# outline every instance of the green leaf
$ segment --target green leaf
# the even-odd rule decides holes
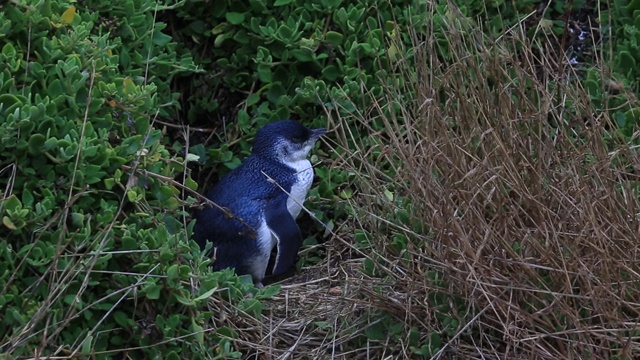
[[[232,37],[232,34],[228,34],[224,33],[226,34],[221,34],[216,37],[214,41],[214,47],[219,48],[217,47],[221,47],[225,40]]]
[[[387,332],[385,328],[385,323],[384,322],[380,322],[372,325],[366,328],[364,332],[366,336],[369,340],[376,341],[381,341],[385,339],[387,334]]]
[[[629,110],[624,113],[625,121],[626,124],[631,124],[636,125],[640,124],[640,107],[636,107]]]
[[[237,31],[233,37],[233,39],[237,42],[241,44],[247,44],[250,42],[250,38],[248,35],[246,30],[242,29],[241,29]]]
[[[181,359],[181,355],[180,357],[177,352],[172,350],[163,356],[164,359],[169,360],[179,360]]]
[[[130,202],[135,203],[136,203],[139,201],[137,192],[133,190],[128,190],[126,194],[127,194],[127,198]]]
[[[34,198],[32,192],[27,189],[24,189],[22,195],[22,205],[29,208],[33,206]]]
[[[145,287],[146,297],[151,300],[157,300],[160,298],[160,294],[163,287],[161,285],[155,284],[151,284]]]
[[[11,307],[7,309],[6,308],[6,312],[7,318],[14,320],[9,323],[13,323],[15,325],[21,325],[25,322],[24,318],[16,308]]]
[[[636,61],[633,55],[628,51],[619,51],[617,55],[616,63],[618,68],[627,70],[629,73],[635,69],[636,63]]]
[[[152,39],[154,44],[160,46],[164,46],[171,42],[172,38],[171,36],[163,33],[160,30],[156,29],[153,34],[153,39]]]
[[[279,39],[288,44],[292,40],[293,34],[293,30],[289,27],[287,25],[283,24],[277,29],[276,34]]]
[[[16,52],[17,54],[15,47],[10,43],[8,43],[4,45],[2,49],[2,53],[5,57],[9,59],[13,59],[16,55]]]
[[[218,289],[217,287],[214,287],[201,295],[195,298],[194,301],[197,302],[204,300],[208,300]]]
[[[23,105],[23,101],[17,96],[16,96],[9,94],[4,94],[0,95],[0,110],[2,110],[6,113],[11,113],[15,110],[14,109]]]
[[[178,273],[181,278],[189,278],[190,274],[191,267],[188,265],[180,265],[178,268]],[[175,218],[170,217],[165,221],[172,221],[168,219],[171,219],[176,222]],[[177,223],[181,225],[181,223],[179,222]]]
[[[198,185],[191,177],[187,177],[184,184],[186,187],[192,190],[197,190],[198,186]]]
[[[334,21],[339,25],[343,27],[347,27],[347,23],[348,15],[345,8],[343,7],[342,7],[334,13]]]
[[[123,85],[123,93],[126,95],[135,93],[136,89],[136,86],[132,79],[130,77],[126,77],[124,80]]]
[[[15,194],[12,194],[12,195],[2,202],[2,204],[5,210],[10,213],[16,212],[22,209],[22,204]]]
[[[342,44],[344,37],[342,34],[334,31],[327,31],[326,36],[325,34],[325,39],[327,43],[338,46]]]
[[[73,22],[75,14],[76,14],[76,8],[73,6],[72,6],[63,13],[61,17],[62,21],[67,24],[71,24]]]
[[[333,82],[334,81],[340,76],[340,72],[336,66],[332,64],[331,64],[327,66],[322,70],[322,75],[328,80]]]
[[[623,128],[624,128],[626,124],[626,119],[627,121],[625,114],[621,111],[616,111],[615,113],[614,111],[613,117],[618,125],[619,126]]]
[[[176,299],[179,302],[184,305],[189,306],[195,306],[196,304],[193,300],[179,294],[180,293],[175,293],[174,295]]]
[[[237,332],[230,328],[226,326],[222,326],[222,327],[217,328],[215,332],[217,334],[219,334],[225,337],[232,338],[237,338],[238,336]]]
[[[274,2],[274,6],[282,6],[290,4],[293,0],[277,0]]]
[[[201,20],[197,20],[192,22],[191,22],[188,27],[191,31],[197,34],[203,34],[205,30],[205,22]]]
[[[238,308],[257,318],[261,317],[262,310],[262,306],[261,302],[256,299],[252,298],[245,298],[240,301],[238,305]]]
[[[266,299],[271,298],[277,294],[280,291],[281,287],[280,285],[270,285],[260,290],[256,296],[257,299]]]
[[[261,81],[265,83],[271,83],[272,81],[273,76],[270,65],[260,64],[257,67],[258,76],[260,80]]]
[[[324,321],[316,321],[318,322],[314,322],[313,324],[320,328],[324,330],[329,330],[333,327],[330,324]]]
[[[260,95],[256,93],[251,93],[247,98],[246,102],[249,107],[254,105],[258,103],[260,100]]]
[[[324,6],[329,10],[331,10],[338,6],[340,4],[340,0],[322,0],[321,2],[323,6]]]
[[[202,326],[197,323],[196,323],[195,319],[192,318],[191,330],[199,344],[203,345],[205,340],[204,337],[204,330]]]
[[[75,212],[72,212],[71,215],[72,224],[77,227],[79,228],[83,226],[84,221],[85,217],[83,214]]]
[[[167,270],[167,278],[171,280],[174,280],[179,278],[178,265],[176,264],[172,264]]]
[[[245,111],[241,109],[242,110],[239,110],[237,115],[238,123],[245,123],[250,121],[250,115]]]
[[[291,55],[295,57],[298,61],[305,62],[311,61],[313,58],[313,54],[311,50],[307,48],[303,48],[299,49],[292,49],[290,52]]]
[[[16,230],[17,228],[17,226],[6,216],[4,216],[2,220],[3,224],[6,227],[11,230]]]
[[[394,43],[391,43],[387,51],[388,56],[390,61],[394,62],[398,61],[399,56],[400,52]]]
[[[187,162],[191,162],[193,161],[198,162],[200,160],[200,156],[192,153],[188,153],[185,158],[185,159]]]
[[[121,238],[121,244],[120,246],[121,250],[125,251],[134,250],[138,248],[138,244],[137,240],[130,236],[126,235]]]
[[[93,336],[89,335],[84,339],[81,350],[81,354],[90,355],[92,352]]]
[[[115,179],[111,178],[106,178],[108,179],[104,179],[105,188],[108,190],[112,190],[115,185],[116,182]]]
[[[390,191],[388,189],[384,189],[383,192],[385,196],[388,201],[393,201],[394,197],[394,194]]]
[[[117,324],[126,329],[130,328],[131,323],[131,319],[129,315],[126,313],[122,311],[115,311],[113,315],[114,319],[115,320]]]
[[[233,12],[229,12],[225,14],[226,20],[230,23],[234,25],[239,25],[243,23],[245,19],[245,14],[243,13]]]
[[[340,197],[341,198],[346,200],[350,199],[353,195],[353,189],[349,188],[346,188],[342,190],[339,195]]]
[[[226,30],[229,26],[228,23],[224,23],[224,22],[217,25],[211,30],[211,34],[214,35],[218,35],[226,31]]]

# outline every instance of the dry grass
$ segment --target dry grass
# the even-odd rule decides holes
[[[639,156],[633,140],[618,137],[607,114],[594,108],[579,82],[566,79],[578,77],[562,58],[540,55],[524,50],[516,54],[504,49],[516,43],[523,49],[531,48],[516,32],[494,43],[469,39],[450,28],[447,32],[454,64],[441,63],[435,56],[434,41],[414,35],[415,67],[399,61],[400,76],[396,79],[381,79],[388,85],[384,96],[357,114],[345,115],[327,110],[339,147],[349,149],[349,154],[330,165],[357,174],[356,193],[348,202],[357,214],[332,238],[326,262],[303,272],[274,299],[265,321],[233,317],[239,331],[247,320],[244,347],[254,349],[257,358],[391,358],[413,357],[405,343],[394,341],[365,342],[362,336],[373,316],[384,310],[404,325],[404,331],[416,326],[424,340],[432,332],[442,333],[445,346],[433,358],[524,359],[626,359],[640,357],[640,269],[638,177]],[[363,252],[356,249],[353,231],[364,228],[370,236],[370,248]],[[361,270],[364,258],[376,259],[381,278],[367,277]],[[401,234],[410,240],[403,250],[392,245],[393,236]],[[429,294],[445,293],[444,307],[435,308]],[[444,329],[443,316],[458,322],[453,332]],[[319,320],[329,325],[325,331],[313,324]],[[409,222],[396,214],[409,209]],[[372,123],[384,124],[384,129],[375,132]]]

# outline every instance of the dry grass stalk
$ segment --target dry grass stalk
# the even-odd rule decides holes
[[[443,331],[441,316],[427,299],[437,291],[449,295],[452,305],[447,316],[458,321],[455,336],[445,336],[446,345],[436,358],[535,359],[631,358],[640,354],[640,338],[637,332],[640,315],[639,210],[636,168],[640,165],[637,149],[615,134],[615,126],[604,112],[596,110],[578,81],[569,81],[570,67],[559,73],[554,70],[566,59],[548,58],[528,50],[532,45],[513,34],[496,43],[464,37],[460,32],[448,31],[449,52],[456,63],[447,64],[436,57],[435,40],[414,34],[415,69],[400,61],[401,76],[381,80],[387,85],[385,96],[351,117],[328,111],[339,145],[350,150],[349,156],[335,162],[343,169],[357,173],[357,194],[352,199],[355,212],[362,214],[345,227],[345,238],[336,237],[330,247],[333,254],[349,252],[352,230],[362,228],[372,234],[366,256],[377,260],[385,277],[377,280],[360,273],[361,261],[327,262],[301,274],[321,281],[290,285],[273,302],[269,320],[251,324],[259,330],[247,340],[260,358],[358,358],[411,357],[411,351],[401,343],[372,342],[354,346],[376,310],[390,312],[408,328],[419,327],[422,336]],[[391,246],[392,234],[403,234],[410,240],[405,250]],[[409,210],[410,224],[404,224],[397,214],[399,209]],[[318,331],[317,320],[332,324],[329,331]],[[384,124],[384,131],[373,131],[372,122]],[[442,276],[441,283],[426,274],[434,271]],[[513,45],[521,49],[517,54],[505,49]]]

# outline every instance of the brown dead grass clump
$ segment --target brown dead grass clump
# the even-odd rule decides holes
[[[435,39],[414,35],[413,58],[396,62],[400,74],[381,80],[386,86],[385,95],[374,100],[372,106],[351,114],[327,110],[330,125],[347,154],[331,166],[355,173],[355,195],[348,200],[356,217],[341,226],[329,245],[327,260],[288,282],[270,305],[267,318],[246,325],[246,348],[252,348],[258,358],[415,358],[406,342],[390,339],[366,342],[367,332],[381,313],[391,314],[402,325],[405,332],[418,328],[422,344],[436,332],[444,342],[433,358],[462,359],[628,359],[640,356],[640,269],[638,175],[637,133],[631,140],[620,137],[606,112],[595,108],[578,80],[580,76],[565,60],[528,51],[533,46],[514,32],[495,43],[451,28],[445,31],[452,61],[440,59]],[[367,259],[375,261],[377,277],[368,276],[362,270]],[[355,240],[353,234],[359,231],[369,240]],[[399,247],[396,238],[409,239]],[[242,331],[241,320],[234,323]]]
[[[444,336],[446,344],[435,358],[532,359],[575,359],[634,358],[640,355],[640,263],[638,177],[640,162],[634,136],[631,141],[618,136],[612,121],[605,112],[596,110],[579,81],[567,80],[580,77],[567,64],[562,75],[551,64],[566,63],[566,59],[546,59],[527,51],[532,45],[514,35],[498,43],[483,43],[455,31],[447,31],[453,64],[438,61],[432,39],[421,41],[415,36],[415,68],[401,64],[400,86],[387,86],[387,93],[370,108],[348,117],[332,114],[343,147],[357,146],[345,165],[357,175],[358,195],[353,198],[355,207],[366,214],[358,219],[360,226],[372,232],[372,258],[381,263],[382,272],[394,282],[387,292],[375,290],[364,281],[357,291],[402,302],[395,315],[426,332],[440,332],[442,324],[428,299],[433,292],[446,292],[455,303],[468,305],[465,313],[450,312],[449,316],[459,322],[455,336]],[[362,129],[370,129],[375,122],[384,124],[384,130],[353,136],[348,124],[357,124]],[[411,240],[400,253],[391,245],[391,233],[401,233]],[[409,210],[409,225],[397,216],[399,207]],[[442,282],[435,282],[427,273],[434,270],[442,275]],[[505,50],[515,45],[522,50],[518,53]]]

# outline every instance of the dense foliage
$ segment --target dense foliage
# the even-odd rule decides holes
[[[425,104],[432,100],[451,110],[465,94],[454,93],[445,80],[422,71],[434,62],[454,69],[469,58],[480,59],[488,40],[513,35],[509,30],[521,25],[531,39],[500,50],[521,51],[524,43],[543,53],[549,43],[563,59],[567,51],[568,18],[589,2],[557,3],[546,9],[536,1],[461,1],[457,6],[449,2],[359,0],[181,1],[115,0],[111,1],[19,0],[0,5],[0,310],[0,351],[13,357],[36,356],[163,358],[239,358],[238,332],[220,312],[222,301],[249,316],[261,320],[263,301],[275,293],[278,288],[254,289],[249,279],[226,272],[212,273],[196,244],[188,239],[191,229],[189,213],[206,183],[237,165],[250,148],[248,139],[257,127],[274,120],[294,117],[314,126],[335,126],[343,119],[366,118],[341,125],[342,145],[317,151],[327,162],[315,169],[318,179],[309,208],[332,231],[343,222],[354,246],[349,256],[365,258],[359,272],[388,282],[390,263],[408,261],[408,249],[418,244],[398,226],[419,237],[428,233],[427,224],[415,222],[416,200],[392,185],[381,194],[392,203],[371,201],[394,224],[361,229],[363,213],[349,200],[364,187],[354,172],[374,163],[378,176],[392,184],[402,170],[393,163],[404,160],[384,149],[393,138],[384,131],[399,133],[398,143],[410,140],[403,118],[425,114]],[[595,55],[575,69],[575,77],[558,77],[558,83],[582,80],[597,112],[611,114],[624,137],[631,138],[639,123],[640,2],[614,1],[611,7],[602,9],[601,25],[610,31],[594,41],[593,48],[611,59],[595,66]],[[400,318],[388,307],[379,306],[368,315],[370,324],[346,324],[353,336],[347,346],[407,346],[415,356],[431,356],[460,330],[461,322],[450,314],[466,314],[468,302],[443,290],[448,286],[440,272],[430,269],[421,275],[443,291],[433,291],[425,300],[442,328],[434,332],[419,321]],[[308,245],[318,242],[321,227],[307,218]],[[318,249],[304,254],[300,263],[307,265],[324,260]],[[346,163],[356,148],[365,150],[353,168],[326,165]],[[485,82],[485,74],[468,69],[467,81]],[[375,232],[385,231],[385,242],[374,242]],[[328,323],[314,322],[315,329],[331,328]],[[428,41],[430,53],[416,50]],[[530,25],[533,18],[549,27]],[[526,89],[533,88],[533,79],[525,80]],[[452,37],[465,43],[451,45]],[[458,131],[454,119],[449,130]]]
[[[206,307],[209,297],[224,287],[227,299],[238,299],[252,286],[225,273],[212,274],[197,245],[188,241],[184,204],[195,202],[191,191],[197,187],[185,171],[186,161],[166,148],[165,132],[153,122],[158,117],[174,114],[179,107],[178,96],[169,89],[173,76],[199,71],[188,53],[176,51],[176,45],[163,30],[165,25],[154,20],[157,11],[169,9],[158,3],[126,0],[108,3],[87,1],[77,9],[72,2],[44,1],[19,5],[5,4],[0,14],[2,29],[0,72],[0,169],[2,189],[1,215],[0,310],[3,325],[0,331],[0,350],[13,356],[112,356],[126,353],[133,357],[194,358],[224,357],[232,353],[229,343],[210,332],[205,338],[203,327],[211,316]]]

